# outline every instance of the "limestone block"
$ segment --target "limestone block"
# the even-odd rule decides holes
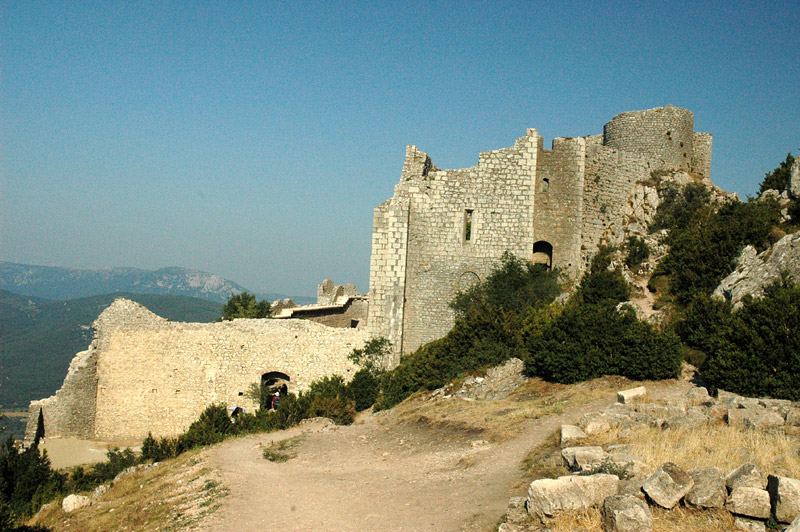
[[[664,464],[652,475],[644,482],[642,489],[652,501],[661,506],[668,509],[672,508],[690,491],[694,484],[693,479],[684,471],[673,463],[669,462]]]
[[[732,513],[743,516],[764,519],[770,517],[770,500],[769,493],[765,490],[747,487],[738,487],[731,492],[727,499],[725,506]]]
[[[757,468],[755,464],[748,462],[731,471],[725,478],[725,485],[730,492],[739,487],[748,487],[760,489],[767,489],[767,476]]]
[[[697,468],[689,471],[689,476],[694,480],[694,485],[684,498],[685,504],[699,508],[721,508],[725,505],[727,494],[724,477],[719,469],[715,467],[708,468]]]
[[[793,426],[800,426],[800,409],[795,408],[791,408],[787,413],[786,418],[786,425]]]
[[[789,523],[800,516],[800,480],[784,477],[769,475],[767,489],[771,497],[774,513],[777,520],[783,523]]]
[[[734,524],[738,529],[750,532],[766,532],[766,526],[764,522],[759,520],[738,516],[734,516]]]
[[[785,529],[784,532],[800,532],[800,517],[794,519],[790,525],[790,526]]]
[[[703,410],[698,407],[693,407],[688,409],[685,414],[672,417],[663,422],[665,427],[674,429],[679,428],[694,428],[709,424],[711,420],[709,416],[704,413]]]
[[[586,476],[563,476],[556,479],[543,479],[534,481],[529,485],[527,506],[529,515],[540,518],[551,517],[565,510],[584,510],[602,504],[605,499],[617,493],[619,480],[615,475],[598,474]]]
[[[560,440],[561,447],[569,447],[586,438],[588,436],[579,427],[572,425],[561,425]]]
[[[785,419],[778,413],[762,407],[749,407],[747,408],[733,408],[728,410],[727,420],[729,425],[737,427],[758,430],[763,430],[785,425]]]
[[[649,532],[653,530],[653,522],[652,515],[648,506],[645,502],[632,495],[615,495],[605,499],[602,508],[602,524],[604,532]]]
[[[62,502],[62,508],[64,512],[69,513],[81,508],[89,506],[91,503],[91,499],[87,496],[72,494],[64,498]]]
[[[602,463],[609,455],[600,446],[592,446],[590,447],[569,447],[562,449],[562,458],[569,469],[574,471],[579,470],[585,470]]]
[[[687,398],[689,402],[698,403],[713,401],[705,387],[694,387],[689,390],[687,394]]]
[[[587,414],[582,417],[579,425],[588,436],[600,434],[610,431],[612,427],[612,425],[607,416],[595,413],[593,414]]]
[[[647,390],[644,386],[640,386],[636,388],[632,388],[628,390],[624,390],[617,392],[617,401],[625,405],[630,404],[636,399],[638,399],[647,395]]]

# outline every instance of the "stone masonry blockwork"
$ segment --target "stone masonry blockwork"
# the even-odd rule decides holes
[[[392,198],[375,208],[370,273],[370,300],[367,327],[371,337],[386,337],[392,342],[394,353],[386,365],[393,368],[402,356],[447,333],[454,321],[448,304],[457,292],[487,277],[506,250],[524,259],[559,267],[574,279],[579,277],[600,244],[620,245],[625,237],[624,222],[636,200],[635,196],[656,171],[681,169],[707,179],[710,173],[712,134],[694,132],[694,115],[687,110],[671,106],[646,110],[620,113],[604,126],[603,133],[579,138],[555,138],[549,151],[543,148],[542,138],[532,128],[511,147],[480,153],[476,167],[452,170],[437,169],[430,156],[414,146],[408,146],[400,180]]]
[[[134,302],[118,298],[94,323],[95,337],[89,350],[76,355],[64,384],[54,397],[32,402],[26,438],[33,439],[40,408],[43,413],[46,434],[115,440],[143,439],[150,431],[155,436],[174,436],[185,430],[209,404],[218,403],[241,406],[251,412],[256,406],[246,395],[251,385],[260,383],[262,374],[277,371],[290,376],[290,391],[304,391],[314,381],[328,375],[341,375],[348,381],[358,368],[346,358],[353,349],[362,347],[367,337],[366,332],[355,329],[329,327],[307,320],[242,319],[208,324],[168,322]]]

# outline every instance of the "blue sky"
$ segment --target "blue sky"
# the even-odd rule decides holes
[[[719,187],[753,195],[762,177],[790,152],[800,153],[800,2],[460,2],[3,2],[0,6],[0,260],[72,267],[133,266],[147,268],[182,266],[218,273],[253,290],[309,295],[325,276],[367,290],[373,207],[391,196],[399,177],[406,143],[425,149],[441,169],[475,165],[479,151],[509,146],[531,126],[546,137],[597,134],[616,113],[671,104],[693,110],[696,130],[714,133],[712,177]]]

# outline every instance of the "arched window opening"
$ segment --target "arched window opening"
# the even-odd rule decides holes
[[[546,241],[539,241],[533,244],[533,249],[532,262],[535,264],[543,264],[550,268],[552,267],[553,245]]]

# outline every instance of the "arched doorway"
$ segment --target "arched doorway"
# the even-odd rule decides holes
[[[290,378],[287,374],[280,372],[274,372],[276,371],[266,373],[261,376],[261,388],[271,393],[279,391],[282,396],[288,393],[288,387],[290,383]]]
[[[550,269],[552,266],[553,245],[546,241],[536,241],[533,246],[533,253],[531,261],[535,264],[544,264]]]

